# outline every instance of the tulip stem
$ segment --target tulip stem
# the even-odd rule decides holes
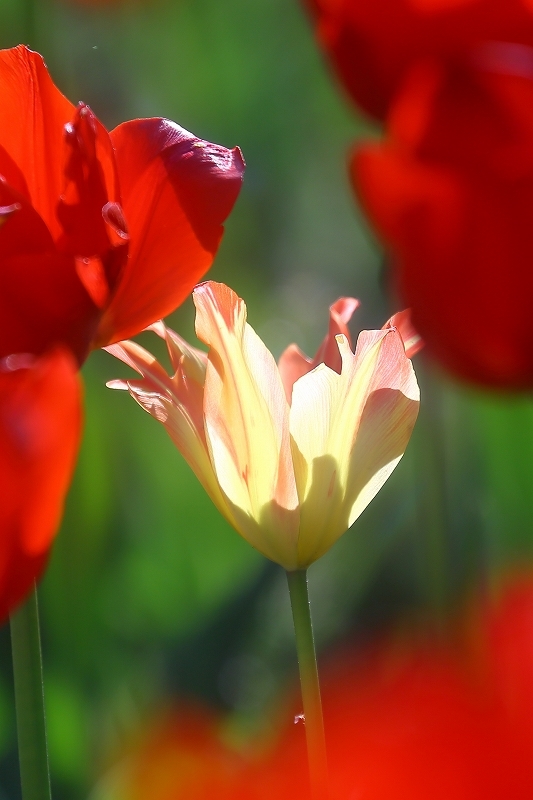
[[[316,655],[310,609],[306,569],[287,572],[288,582],[294,625],[302,695],[312,800],[328,800],[328,775],[325,736]]]
[[[46,733],[41,648],[37,596],[36,587],[23,605],[11,615],[10,620],[17,729],[22,796],[22,800],[51,800],[51,793]]]

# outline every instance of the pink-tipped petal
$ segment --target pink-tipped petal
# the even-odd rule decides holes
[[[187,368],[188,346],[184,349],[175,374],[171,378],[150,353],[135,343],[128,340],[106,347],[105,350],[142,375],[142,380],[114,380],[107,383],[108,388],[127,390],[136,402],[153,417],[164,425],[173,442],[194,472],[217,507],[231,524],[235,525],[218,485],[207,450],[203,420],[203,380],[200,384],[191,377],[198,365]],[[157,333],[174,347],[180,337],[161,323],[152,326]]]
[[[300,379],[294,386],[290,420],[295,470],[301,506],[301,521],[298,551],[300,566],[305,567],[321,556],[347,529],[362,512],[384,483],[400,459],[407,445],[418,410],[418,388],[411,363],[406,357],[402,340],[394,329],[378,331],[364,331],[359,337],[355,355],[351,352],[347,339],[340,334],[337,339],[342,365],[340,375],[326,366],[320,366]]]
[[[292,388],[296,380],[322,363],[339,373],[341,366],[339,353],[335,337],[339,334],[345,335],[349,343],[351,342],[350,334],[347,326],[354,312],[360,304],[357,299],[349,297],[341,297],[329,307],[329,329],[313,359],[308,357],[294,344],[289,345],[281,355],[278,364],[279,371],[282,379],[287,399],[290,405],[292,396]]]
[[[340,373],[341,367],[341,360],[338,347],[336,340],[336,336],[340,334],[345,336],[351,348],[351,337],[347,326],[353,314],[360,304],[357,299],[350,297],[342,297],[330,306],[329,313],[329,327],[328,332],[315,356],[313,360],[313,368],[322,362],[335,371]]]
[[[288,424],[288,408],[280,376],[272,355],[246,321],[246,305],[231,289],[222,284],[207,282],[194,289],[193,298],[197,309],[196,326],[197,335],[209,348],[204,400],[206,433],[214,468],[221,487],[237,517],[237,530],[264,554],[281,564],[294,568],[295,545],[297,534],[297,496],[291,460]]]
[[[422,338],[415,329],[412,323],[410,309],[406,309],[393,315],[385,324],[383,328],[395,327],[401,335],[404,345],[406,354],[408,358],[412,358],[425,346]]]
[[[301,377],[312,369],[312,359],[306,356],[296,344],[291,344],[284,350],[279,359],[278,364],[278,368],[283,384],[287,401],[290,405],[292,401],[292,391],[294,383]]]

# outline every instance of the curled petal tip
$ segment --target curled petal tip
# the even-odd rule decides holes
[[[384,327],[388,327],[395,328],[399,333],[404,344],[405,351],[408,358],[413,358],[424,346],[424,342],[422,338],[415,329],[411,320],[411,309],[406,309],[395,314],[386,322]]]
[[[106,387],[111,389],[124,390],[129,391],[129,386],[128,382],[118,379],[114,379],[106,382]]]

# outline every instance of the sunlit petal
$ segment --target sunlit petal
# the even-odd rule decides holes
[[[169,120],[161,119],[144,119],[124,123],[113,130],[110,135],[115,149],[124,210],[131,239],[130,256],[118,289],[101,323],[97,342],[105,344],[133,335],[154,321],[172,312],[185,298],[211,265],[223,232],[222,224],[231,210],[241,187],[244,165],[239,149],[230,150],[199,139]]]
[[[383,329],[394,327],[397,329],[404,343],[405,350],[407,358],[412,358],[425,346],[422,338],[415,329],[412,323],[410,309],[407,309],[396,313],[384,324]]]
[[[381,487],[403,454],[418,412],[418,389],[410,361],[406,358],[402,340],[395,330],[364,332],[360,335],[355,355],[351,351],[344,336],[337,337],[342,363],[341,375],[323,365],[304,376],[294,386],[290,420],[296,477],[301,506],[301,518],[298,554],[301,565],[305,566],[321,556],[355,520]]]
[[[242,300],[223,284],[208,282],[196,288],[193,297],[197,309],[196,328],[198,337],[210,347],[206,376],[204,403],[206,433],[215,470],[222,489],[230,502],[255,521],[268,514],[271,507],[293,512],[298,503],[291,460],[288,431],[288,408],[278,370],[271,354],[246,321],[246,307]],[[281,539],[279,514],[273,513],[272,527],[266,519],[262,528],[277,544]],[[296,521],[293,515],[286,515],[287,539],[296,535]]]
[[[174,443],[194,472],[217,507],[230,523],[235,525],[228,507],[221,492],[210,461],[205,438],[202,409],[203,401],[203,385],[186,380],[180,366],[174,376],[169,377],[154,357],[142,347],[128,340],[104,348],[111,354],[135,370],[142,376],[143,380],[115,380],[107,383],[110,388],[127,390],[140,406],[157,420],[163,424]],[[160,322],[160,332],[165,336],[169,330]]]
[[[55,86],[40,55],[21,45],[14,48],[0,51],[0,127],[1,133],[0,160],[0,172],[11,186],[25,196],[42,218],[55,238],[61,231],[56,215],[56,208],[63,186],[63,141],[64,127],[74,116],[75,108]]]

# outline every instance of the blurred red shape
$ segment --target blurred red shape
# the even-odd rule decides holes
[[[140,740],[129,757],[125,758],[119,773],[118,786],[112,787],[112,796],[126,800],[186,800],[246,800],[246,796],[237,785],[236,777],[242,774],[244,762],[240,756],[222,743],[219,736],[220,719],[212,712],[191,702],[181,702],[178,707],[162,716]]]
[[[31,356],[10,356],[0,361],[0,488],[2,499],[0,506],[0,620],[4,619],[29,591],[44,569],[50,546],[60,522],[64,500],[74,468],[81,433],[81,388],[75,361],[67,349],[56,349],[36,359]]]
[[[377,118],[384,119],[395,94],[410,66],[419,59],[437,58],[449,61],[480,42],[493,40],[533,45],[533,7],[525,0],[305,0],[316,21],[318,38],[333,64],[342,82],[356,104]]]
[[[476,599],[451,631],[437,635],[405,630],[370,646],[340,651],[322,667],[322,691],[330,772],[330,800],[509,800],[527,800],[533,793],[533,581],[531,575],[513,577],[493,599]],[[156,729],[131,757],[114,796],[130,800],[171,800],[229,797],[246,800],[309,800],[304,725],[299,718],[301,710],[298,699],[284,714],[285,723],[270,744],[255,750],[256,755],[236,756],[218,741],[216,726],[191,709]]]
[[[474,603],[466,635],[457,631],[448,638],[399,635],[365,650],[340,652],[322,671],[322,691],[330,772],[331,800],[449,800],[525,800],[533,794],[533,582],[530,575],[511,581],[496,602]],[[270,753],[257,760],[240,779],[247,800],[265,800],[272,797],[309,800],[303,727],[292,723],[292,715],[287,714],[287,726]],[[291,710],[300,712],[298,704]]]
[[[520,46],[489,43],[466,55],[462,63],[424,62],[412,68],[391,108],[385,142],[364,145],[356,151],[352,164],[353,180],[364,206],[392,253],[394,278],[403,300],[412,310],[412,323],[425,341],[429,353],[454,375],[493,388],[519,389],[533,386],[533,333],[529,322],[533,306],[533,113],[533,51]]]
[[[132,335],[176,309],[211,265],[223,232],[222,224],[234,204],[242,182],[244,164],[239,149],[229,150],[199,139],[168,120],[156,118],[126,122],[108,133],[86,104],[72,105],[55,87],[40,55],[21,46],[0,52],[0,213],[3,223],[0,232],[0,357],[19,352],[41,353],[58,342],[69,346],[81,364],[91,347],[99,347]]]

